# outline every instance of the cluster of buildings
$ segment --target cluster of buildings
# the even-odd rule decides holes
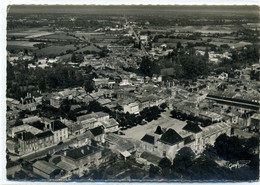
[[[16,100],[12,98],[7,98],[7,151],[14,159],[8,161],[7,169],[8,175],[14,176],[16,172],[22,170],[21,164],[17,160],[22,159],[30,162],[35,176],[47,179],[70,179],[74,175],[81,177],[104,164],[109,165],[111,156],[115,154],[125,160],[133,156],[139,164],[144,164],[144,169],[149,169],[150,164],[157,165],[162,158],[167,157],[172,161],[181,148],[188,147],[192,149],[196,155],[200,155],[208,144],[213,145],[220,134],[233,135],[243,138],[249,138],[257,135],[260,120],[259,77],[260,66],[256,64],[251,67],[236,71],[232,74],[223,73],[218,75],[211,75],[206,78],[200,78],[195,82],[189,81],[186,85],[176,81],[164,81],[162,75],[155,75],[151,77],[142,76],[124,69],[132,68],[137,69],[143,53],[130,45],[110,44],[106,47],[110,50],[106,57],[101,58],[92,54],[84,55],[84,61],[80,64],[76,64],[80,67],[92,65],[97,75],[90,83],[95,89],[91,92],[87,92],[84,87],[68,88],[46,93],[27,93],[26,97]],[[122,115],[139,115],[144,109],[164,105],[169,108],[162,117],[163,122],[156,120],[145,125],[153,129],[143,129],[141,138],[137,140],[134,134],[125,136],[124,130],[129,128],[121,128],[117,119],[102,111],[90,112],[81,108],[86,107],[95,100],[102,106]],[[172,51],[166,44],[162,44],[158,47],[152,48],[149,53],[154,59],[167,56]],[[57,111],[62,109],[65,101],[70,102],[69,110],[65,112],[66,116],[62,117],[55,115],[45,115],[42,109],[43,101],[46,107]],[[54,59],[39,59],[33,64],[28,64],[29,69],[38,67],[45,68],[52,64],[60,61],[58,56]],[[230,58],[230,53],[217,54],[213,51],[208,53],[210,61],[216,63],[225,58]],[[21,54],[16,58],[9,53],[8,60],[14,64],[16,60],[33,60]],[[147,47],[150,37],[142,34],[139,41]],[[205,47],[196,47],[196,54],[205,55]],[[121,32],[122,28],[105,28],[104,31]],[[191,36],[191,33],[181,33],[177,31],[175,36]],[[167,77],[172,71],[164,71]],[[166,114],[173,111],[172,117]],[[68,116],[71,110],[73,115]],[[134,34],[133,28],[130,35]]]

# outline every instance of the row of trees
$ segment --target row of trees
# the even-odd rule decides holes
[[[184,121],[193,122],[191,123],[196,122],[193,124],[197,123],[201,123],[199,124],[203,127],[209,126],[208,125],[212,124],[212,121],[211,120],[203,119],[199,117],[184,113],[180,111],[174,109],[174,110],[171,111],[171,117],[174,118]]]
[[[146,57],[143,58],[140,64],[140,71],[145,75],[150,77],[154,74],[160,74],[162,68],[163,69],[167,69],[171,68],[175,70],[174,71],[173,74],[168,74],[173,76],[178,79],[192,79],[196,78],[200,76],[209,74],[208,56],[207,55],[203,56],[198,56],[195,54],[195,50],[192,48],[187,50],[182,47],[180,44],[179,48],[175,48],[165,59],[161,59],[158,61],[153,61]]]
[[[80,71],[77,69],[66,65],[58,64],[54,64],[52,68],[42,69],[43,68],[28,69],[28,62],[22,62],[15,66],[13,66],[7,61],[7,96],[19,99],[25,95],[28,91],[35,90],[39,90],[42,92],[50,92],[55,89],[72,87],[81,86],[86,86],[88,91],[92,92],[94,89],[93,85],[91,82],[92,79],[97,76],[93,69],[88,67],[84,68]],[[85,70],[87,75],[83,76]]]
[[[245,67],[245,66],[249,66],[259,61],[259,45],[255,44],[251,45],[249,45],[241,49],[240,51],[236,50],[232,50],[232,54],[231,59],[224,59],[219,65],[216,69],[222,68],[222,71],[227,72],[233,71],[233,70],[237,69],[241,69]]]

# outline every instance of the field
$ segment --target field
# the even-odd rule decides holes
[[[41,36],[44,35],[48,35],[53,34],[53,32],[45,31],[48,29],[44,27],[40,28],[37,28],[23,29],[7,30],[7,37],[9,38],[15,36],[13,37],[20,38],[24,38],[28,39]]]
[[[38,49],[33,46],[34,44],[38,44],[41,42],[37,42],[21,41],[7,41],[7,50],[16,50],[31,49],[31,50]]]
[[[102,50],[93,45],[89,45],[91,46],[87,46],[76,51],[76,53],[84,52],[85,51],[92,51],[99,52]]]
[[[59,58],[63,61],[70,61],[70,60],[72,56],[72,54],[65,54],[67,55],[63,55]]]
[[[180,27],[182,26],[177,26],[171,27],[171,30],[177,30],[181,32],[193,32],[210,33],[231,33],[238,30],[239,28],[238,26],[230,25],[232,26],[227,25],[223,26],[217,25],[215,26],[186,26]]]
[[[247,45],[251,45],[251,43],[247,42],[246,42],[240,41],[242,42],[232,43],[218,42],[211,42],[209,43],[217,46],[219,46],[225,44],[229,45],[229,47],[231,47],[238,48],[243,47]]]
[[[62,53],[66,53],[67,50],[75,50],[75,49],[74,45],[66,45],[62,46],[50,46],[36,51],[36,54],[39,55],[45,56],[52,55],[60,55]]]
[[[92,39],[94,38],[99,40],[108,39],[116,39],[117,37],[113,35],[103,33],[99,32],[85,32],[77,31],[75,34],[76,37],[85,37],[87,39]]]
[[[76,40],[76,38],[65,34],[66,33],[52,33],[54,34],[46,35],[42,35],[41,37],[41,35],[36,38],[38,39],[43,39],[58,40]]]

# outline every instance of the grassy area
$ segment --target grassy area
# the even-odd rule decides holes
[[[41,27],[43,28],[35,28],[19,29],[11,30],[7,30],[7,37],[9,38],[13,36],[16,38],[29,38],[27,39],[31,38],[40,37],[38,36],[53,34],[53,32],[51,32],[45,30],[49,28]]]
[[[44,56],[48,55],[46,56],[51,55],[60,55],[62,53],[66,53],[67,50],[73,50],[75,49],[74,45],[65,45],[63,46],[50,46],[36,51],[36,54],[39,55],[46,55]]]
[[[66,40],[71,41],[76,40],[76,38],[71,36],[64,33],[53,33],[55,34],[40,36],[36,38],[39,39],[43,39],[58,40]]]
[[[93,45],[89,45],[91,46],[87,46],[76,51],[76,53],[84,52],[85,51],[92,51],[99,52],[102,50]]]
[[[41,42],[36,42],[22,41],[7,41],[7,47],[10,46],[8,47],[13,47],[18,46],[19,47],[20,46],[32,48],[35,47],[32,45],[38,44]]]

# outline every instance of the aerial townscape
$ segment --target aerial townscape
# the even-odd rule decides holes
[[[224,6],[138,5],[113,5],[109,6],[85,5],[11,5],[7,15],[7,64],[6,93],[6,171],[8,180],[19,181],[149,181],[234,180],[238,181],[257,180],[259,176],[259,134],[260,112],[260,78],[259,41],[260,27],[258,6]]]

